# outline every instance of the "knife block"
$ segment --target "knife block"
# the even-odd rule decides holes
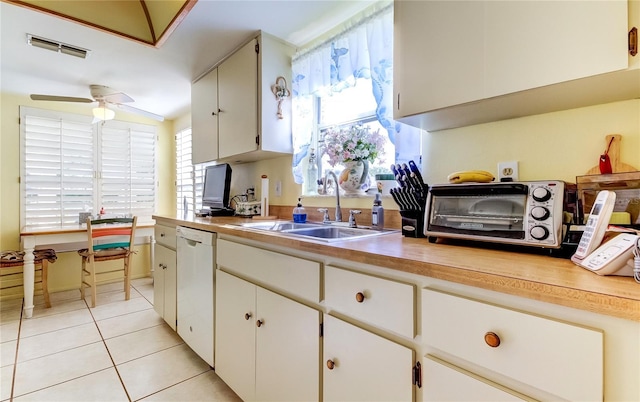
[[[402,220],[402,234],[406,237],[421,238],[425,238],[424,231],[424,210],[399,210]]]

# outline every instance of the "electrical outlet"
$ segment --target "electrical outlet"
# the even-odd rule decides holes
[[[282,195],[282,184],[280,180],[279,179],[276,183],[275,188],[275,196],[277,197],[281,197]]]
[[[511,161],[507,162],[498,162],[498,177],[499,181],[518,181],[518,161]]]

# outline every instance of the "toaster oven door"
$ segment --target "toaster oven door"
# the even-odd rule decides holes
[[[431,188],[426,233],[431,234],[448,234],[463,238],[489,237],[511,239],[525,239],[525,220],[528,186],[521,184],[502,184],[494,185],[443,186]]]

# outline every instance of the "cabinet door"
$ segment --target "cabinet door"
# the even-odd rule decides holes
[[[320,312],[262,288],[257,287],[257,302],[258,318],[262,324],[256,328],[256,399],[263,401],[319,401],[319,395],[320,321]]]
[[[156,266],[154,270],[154,310],[161,316],[174,331],[176,330],[176,252],[164,246],[158,244],[155,246],[154,257],[156,262]]]
[[[529,399],[503,387],[477,376],[473,376],[469,373],[431,357],[427,356],[423,361],[423,369],[422,374],[423,384],[423,401],[426,402],[458,401],[463,402],[470,401],[485,402],[513,402],[527,400]]]
[[[396,0],[394,11],[394,84],[395,101],[394,117],[405,116],[473,101],[483,97],[484,56],[483,19],[483,3],[476,1],[420,1]]]
[[[218,74],[217,69],[214,69],[192,85],[191,90],[192,148],[192,160],[194,164],[212,161],[218,159]]]
[[[414,354],[412,350],[328,315],[324,315],[323,389],[324,401],[412,401],[413,396],[412,373]],[[329,368],[332,362],[333,366]]]
[[[218,88],[220,113],[219,118],[219,157],[223,158],[252,151],[257,149],[256,137],[258,133],[258,56],[255,49],[256,42],[255,40],[248,43],[218,66]]]
[[[215,368],[217,375],[238,394],[242,400],[247,401],[255,400],[255,363],[256,305],[256,286],[217,269],[216,276],[216,303]]]
[[[486,1],[485,6],[485,68],[486,98],[624,69],[628,67],[627,46],[627,1]]]

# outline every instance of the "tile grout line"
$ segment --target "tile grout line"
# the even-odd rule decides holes
[[[20,337],[22,325],[22,321],[24,313],[24,298],[20,308],[20,316],[16,343],[16,347],[13,367],[12,374],[11,389],[10,394],[9,401],[13,401],[14,398],[15,384],[17,368],[17,364],[20,341]]]
[[[87,303],[86,299],[83,299],[87,307],[99,334],[103,344],[107,352],[112,363],[114,369],[122,386],[125,393],[129,401],[129,402],[133,401],[126,387],[119,371],[112,355],[106,343],[106,341],[101,331],[96,319]],[[91,291],[97,291],[94,287]]]

